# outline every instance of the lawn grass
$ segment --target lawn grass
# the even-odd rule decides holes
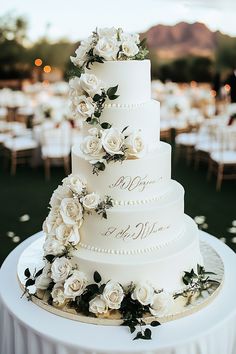
[[[1,244],[0,251],[0,263],[17,244],[6,234],[10,231],[14,232],[22,241],[26,238],[41,230],[42,223],[48,212],[48,202],[52,193],[64,176],[64,172],[62,168],[58,167],[52,168],[52,173],[50,181],[45,181],[43,169],[41,168],[32,169],[26,166],[20,166],[17,170],[16,176],[10,176],[9,171],[0,170],[0,195],[1,199],[0,208],[0,240]],[[224,181],[221,192],[216,192],[215,185],[215,177],[209,182],[206,181],[206,166],[201,166],[196,172],[192,166],[187,166],[182,157],[172,168],[172,178],[176,180],[184,186],[185,190],[185,212],[191,216],[202,215],[206,216],[206,222],[208,226],[207,232],[214,235],[219,238],[225,237],[228,245],[236,251],[236,243],[232,242],[236,234],[231,234],[226,230],[231,227],[233,220],[236,220],[236,185],[235,181]],[[29,214],[30,220],[26,222],[20,222],[19,217],[25,214]]]

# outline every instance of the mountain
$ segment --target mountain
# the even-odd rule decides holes
[[[141,38],[147,38],[148,47],[155,52],[157,52],[159,57],[167,59],[171,59],[182,56],[189,55],[212,56],[216,48],[219,36],[229,37],[218,31],[212,32],[205,24],[198,22],[191,24],[185,22],[181,22],[173,26],[161,25],[157,25],[151,28],[146,32],[141,34]]]

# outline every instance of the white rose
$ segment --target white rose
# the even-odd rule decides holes
[[[122,43],[122,53],[128,57],[132,57],[136,55],[139,51],[139,49],[137,45],[138,44],[134,44],[136,43],[132,41],[126,41]]]
[[[139,302],[143,305],[148,305],[153,302],[154,290],[152,286],[146,283],[138,283],[135,287],[135,288],[131,296],[133,300],[137,300]]]
[[[153,300],[150,307],[150,311],[153,316],[162,316],[168,314],[169,311],[174,301],[172,295],[164,291],[154,295]]]
[[[127,152],[129,156],[140,157],[142,157],[145,151],[144,141],[143,140],[141,134],[140,136],[140,132],[134,132],[128,136],[125,141],[125,144],[128,149]]]
[[[89,302],[89,310],[91,313],[98,314],[103,314],[107,312],[108,311],[108,307],[105,301],[102,297],[103,296],[97,296]]]
[[[84,94],[83,96],[80,96],[77,98],[77,102],[75,103],[77,112],[79,118],[85,119],[92,116],[95,110],[95,108],[93,104],[93,101],[91,97],[86,97]]]
[[[97,194],[93,192],[94,193],[87,194],[85,197],[81,198],[81,201],[83,205],[86,210],[92,210],[96,209],[98,205],[100,202],[100,196]]]
[[[120,38],[122,42],[133,42],[137,44],[141,43],[140,42],[139,34],[135,33],[133,33],[121,32],[120,34]]]
[[[117,31],[115,27],[110,27],[112,28],[101,28],[97,30],[99,31],[97,31],[100,38],[104,37],[109,38],[116,38],[117,36]]]
[[[45,255],[52,255],[57,256],[62,254],[65,250],[65,248],[63,244],[59,241],[55,239],[50,237],[51,238],[46,239],[46,240],[43,246],[44,254]]]
[[[103,292],[102,296],[107,305],[110,309],[119,309],[122,301],[124,297],[124,293],[122,288],[119,283],[113,282],[114,281],[109,281],[106,285]]]
[[[78,223],[79,226],[83,217],[83,211],[82,207],[80,203],[77,199],[71,198],[66,198],[62,200],[60,207],[60,213],[65,224],[68,225],[74,225]]]
[[[91,135],[84,138],[80,146],[86,160],[96,160],[98,161],[103,158],[104,152],[102,145],[101,139],[95,136],[91,136]]]
[[[72,269],[72,267],[71,263],[67,258],[63,257],[59,258],[57,258],[53,261],[51,269],[52,274],[51,276],[55,283],[59,282],[64,281],[69,275]]]
[[[97,138],[99,134],[99,130],[95,127],[91,128],[88,130],[88,133],[92,136],[96,136]]]
[[[65,281],[64,286],[64,293],[66,297],[66,298],[70,298],[75,299],[75,297],[80,296],[84,291],[88,283],[87,279],[84,273],[80,271],[77,270]]]
[[[79,177],[71,174],[72,175],[70,175],[62,180],[64,186],[68,187],[70,189],[75,193],[80,194],[83,192],[86,187],[86,182]]]
[[[122,133],[121,133],[116,129],[112,127],[112,128],[104,130],[102,133],[102,135],[101,139],[103,147],[107,153],[108,153],[111,155],[119,154],[123,155],[124,154],[121,149],[123,144],[124,144],[124,137]]]
[[[59,225],[63,223],[62,217],[61,216],[59,212],[59,207],[55,207],[53,208],[52,208],[48,215],[43,224],[43,231],[44,231],[46,235],[55,235],[55,230]]]
[[[59,206],[61,203],[62,199],[67,198],[71,198],[72,196],[72,192],[67,186],[63,186],[59,185],[55,191],[54,191],[52,195],[49,203],[53,208]]]
[[[36,278],[35,285],[37,289],[47,290],[45,289],[47,289],[49,285],[52,280],[51,275],[51,264],[49,263],[47,263],[43,269],[43,271],[41,275]]]
[[[79,243],[80,239],[79,231],[79,227],[78,225],[68,226],[64,224],[61,224],[55,231],[55,236],[57,240],[66,246],[69,244],[76,245]]]
[[[99,40],[94,49],[94,54],[98,55],[98,56],[102,57],[106,60],[116,60],[117,58],[117,54],[119,50],[119,45],[116,39],[112,38],[106,38],[104,37],[100,39]]]
[[[90,37],[86,40],[81,42],[80,46],[76,49],[75,53],[76,55],[75,57],[71,56],[70,58],[72,63],[76,66],[80,67],[83,66],[87,58],[87,54],[91,47],[92,41],[92,37]]]
[[[70,94],[72,97],[75,96],[79,96],[84,95],[84,91],[82,87],[81,86],[81,82],[79,77],[73,77],[73,78],[69,80]]]
[[[59,306],[64,305],[64,304],[66,300],[64,292],[64,288],[62,283],[60,282],[56,284],[55,284],[51,293],[52,298],[54,303]]]
[[[84,91],[86,91],[89,96],[92,97],[96,94],[101,94],[102,83],[101,82],[95,75],[91,74],[85,74],[87,73],[83,74],[82,74],[80,78],[80,84]]]

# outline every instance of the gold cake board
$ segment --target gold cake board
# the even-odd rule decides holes
[[[205,270],[216,273],[216,275],[210,277],[218,281],[220,285],[203,292],[203,296],[195,298],[190,304],[186,305],[186,299],[182,297],[178,297],[174,302],[169,314],[160,317],[148,316],[143,318],[147,325],[154,320],[156,320],[162,323],[182,318],[190,315],[202,309],[212,302],[218,294],[223,286],[224,276],[224,265],[222,260],[218,253],[210,245],[202,241],[200,243],[201,252],[203,257]],[[61,307],[56,307],[48,304],[47,299],[42,290],[42,298],[32,296],[32,302],[47,311],[56,315],[72,320],[90,324],[101,325],[116,326],[121,325],[123,321],[120,317],[119,312],[114,310],[106,317],[90,317],[77,313],[75,310],[65,306]],[[18,279],[23,292],[24,288],[24,269],[28,268],[29,264],[33,264],[36,269],[40,268],[39,265],[42,266],[42,254],[41,250],[45,238],[40,238],[27,247],[20,256],[18,264],[17,273]]]

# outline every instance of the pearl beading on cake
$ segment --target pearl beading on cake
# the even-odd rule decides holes
[[[126,201],[122,200],[113,200],[113,205],[116,206],[134,205],[144,204],[156,201],[161,199],[164,195],[163,193],[163,195],[154,197],[152,198],[143,199],[139,200],[130,200]]]
[[[122,250],[106,249],[88,245],[85,244],[80,242],[79,245],[79,247],[86,249],[90,251],[101,253],[113,254],[122,255],[128,255],[145,254],[162,248],[167,246],[174,241],[178,240],[183,234],[185,229],[185,227],[183,227],[183,229],[181,231],[175,238],[168,241],[162,243],[158,245],[146,248],[138,249],[126,250]]]
[[[145,102],[141,103],[122,103],[124,104],[120,103],[121,104],[117,103],[105,103],[104,106],[106,108],[125,108],[132,109],[144,106],[147,103]]]

